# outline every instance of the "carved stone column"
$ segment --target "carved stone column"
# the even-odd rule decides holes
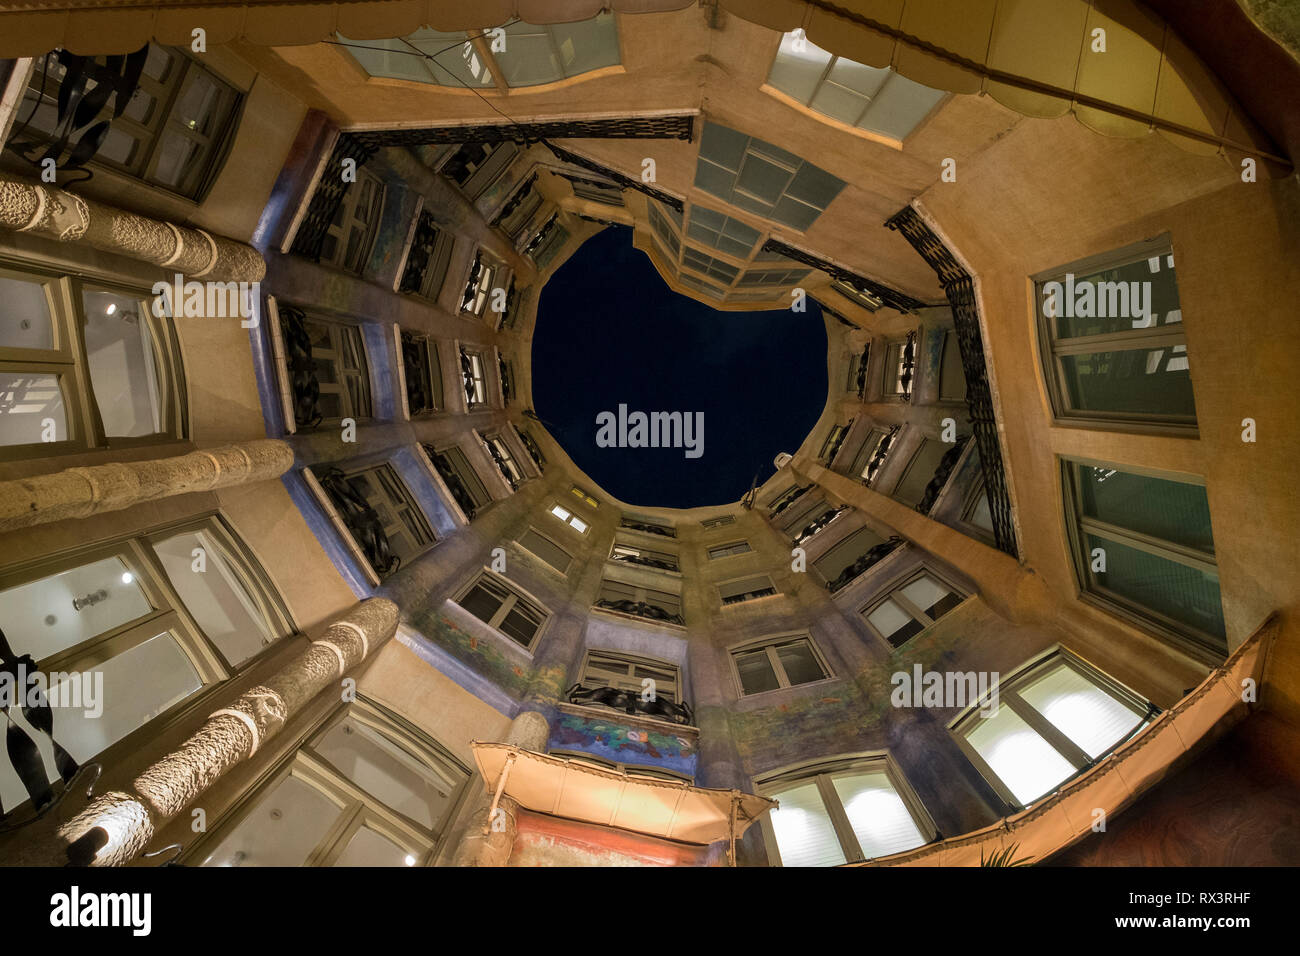
[[[182,811],[234,766],[248,759],[308,702],[376,652],[396,632],[398,607],[386,599],[372,598],[359,603],[333,622],[311,646],[263,684],[252,688],[227,707],[216,712],[176,750],[154,763],[133,780],[128,792],[110,791],[100,796],[60,828],[51,854],[75,865],[113,866],[128,863],[144,850],[162,825]]]
[[[120,510],[145,501],[274,479],[285,473],[294,463],[293,451],[284,441],[262,439],[193,452],[170,458],[70,468],[58,473],[0,482],[0,533],[70,518],[80,518],[101,512]]]
[[[254,282],[263,279],[267,267],[260,253],[249,245],[209,234],[204,230],[185,227],[132,214],[54,187],[0,175],[0,227],[67,242],[83,242],[96,248],[164,266],[193,279]]]
[[[495,822],[490,817],[492,798],[497,784],[497,780],[486,780],[485,785],[491,792],[480,793],[476,798],[467,829],[464,834],[452,860],[452,866],[486,867],[506,865],[513,847],[517,831],[518,804],[511,798],[502,796],[496,805],[500,811]],[[544,752],[549,735],[549,724],[543,715],[535,711],[527,711],[518,715],[513,721],[505,742],[536,752]]]

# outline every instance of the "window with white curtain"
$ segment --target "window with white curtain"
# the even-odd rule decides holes
[[[1147,701],[1063,649],[1000,683],[998,707],[990,716],[987,701],[980,701],[952,725],[965,752],[1005,799],[1017,806],[1028,806],[1098,760],[1147,724],[1154,710]]]
[[[937,835],[932,821],[887,754],[835,760],[756,779],[756,792],[777,800],[780,806],[761,821],[771,864],[788,866],[834,866],[863,861],[902,852],[927,843]]]

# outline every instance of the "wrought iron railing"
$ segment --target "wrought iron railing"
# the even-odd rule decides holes
[[[498,355],[498,367],[503,397],[505,404],[510,404],[514,397],[514,391],[513,374],[508,361],[504,356]]]
[[[829,507],[817,518],[806,526],[793,540],[794,546],[799,546],[823,530],[841,514],[849,508],[846,504],[838,507]]]
[[[441,231],[430,213],[422,211],[418,219],[411,246],[399,285],[399,292],[423,294],[426,279],[426,273],[433,261],[434,254]],[[437,298],[438,289],[431,289],[431,297]]]
[[[544,471],[547,463],[545,458],[539,446],[536,441],[529,432],[521,428],[515,428],[529,456],[540,471]]]
[[[888,540],[870,549],[849,565],[834,580],[827,582],[827,588],[833,595],[861,575],[904,543],[904,539],[898,536],[891,536]]]
[[[384,576],[396,571],[400,565],[400,558],[392,552],[388,538],[377,513],[365,498],[350,484],[342,471],[336,467],[320,471],[316,479],[328,496],[349,533],[377,574]]]
[[[512,121],[503,123],[380,130],[368,130],[353,135],[374,148],[508,141],[531,143],[555,138],[608,139],[679,139],[689,141],[693,135],[695,115],[687,113],[645,117],[627,117],[591,120],[549,121]]]
[[[317,366],[312,357],[311,340],[305,326],[306,314],[295,307],[281,303],[278,307],[296,430],[308,430],[314,428],[322,421],[323,415],[317,408],[320,396],[320,384],[316,374]]]
[[[497,227],[517,209],[535,186],[538,176],[535,171],[514,192],[491,221],[491,226]]]
[[[479,280],[484,266],[482,252],[477,251],[463,292],[460,308],[462,312],[472,304],[476,296]]]
[[[438,451],[431,445],[425,443],[422,447],[456,503],[467,518],[471,520],[475,517],[480,505],[462,479],[452,462],[443,454]]]
[[[901,429],[901,425],[895,425],[882,437],[869,462],[863,475],[859,476],[859,480],[864,484],[870,485],[886,460],[890,449],[897,435]]]
[[[523,255],[531,257],[541,247],[551,232],[558,225],[558,212],[551,214],[551,216],[524,248]]]
[[[357,136],[344,132],[339,134],[329,160],[312,196],[306,213],[296,232],[292,248],[294,253],[314,261],[319,261],[328,228],[334,220],[344,196],[351,183],[344,180],[341,172],[344,159],[354,160],[357,170],[375,153],[378,147],[369,145]]]
[[[837,279],[866,294],[872,295],[884,304],[901,312],[914,312],[927,305],[923,302],[871,279],[861,276],[805,250],[790,245],[775,238],[769,238],[762,247],[762,251],[778,254],[813,267]]]
[[[946,451],[936,468],[934,475],[926,487],[920,501],[915,507],[916,511],[922,514],[928,515],[950,478],[965,447],[969,436],[960,436],[952,447]]]
[[[624,517],[621,521],[621,527],[646,533],[671,538],[677,538],[675,528],[640,521]]]
[[[485,397],[480,397],[480,381],[475,375],[472,361],[467,352],[462,348],[460,352],[460,360],[463,390],[465,395],[467,409],[474,409],[486,404]]]
[[[622,188],[636,190],[679,212],[684,212],[684,203],[682,199],[632,177],[625,175],[548,141],[543,144],[561,161],[599,174],[616,183]]]
[[[628,600],[599,599],[596,603],[596,607],[646,619],[684,626],[684,619],[680,613],[675,613],[653,604]]]
[[[482,443],[488,452],[496,467],[513,492],[517,491],[521,481],[512,473],[506,461],[493,441],[487,441]]]
[[[769,512],[769,518],[775,518],[790,506],[795,501],[805,493],[815,486],[811,483],[806,485],[793,488],[781,495],[772,505]]]
[[[570,703],[587,706],[600,705],[627,713],[668,720],[675,723],[689,726],[693,725],[693,710],[686,701],[674,702],[659,696],[649,700],[643,699],[641,692],[605,686],[587,687],[580,682],[575,684],[567,691],[566,696]]]
[[[996,546],[1013,557],[1018,555],[1014,522],[986,365],[978,311],[972,278],[910,205],[889,219],[885,225],[900,232],[935,271],[946,293],[953,315],[967,387],[967,397],[974,439],[979,452],[990,508]]]
[[[910,402],[915,375],[917,332],[911,329],[908,333],[902,352],[899,380],[901,391],[900,396],[903,401]]]

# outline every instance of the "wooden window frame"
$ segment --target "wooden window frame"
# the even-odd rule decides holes
[[[546,507],[546,511],[555,519],[559,520],[573,531],[581,535],[585,535],[591,530],[591,523],[577,515],[562,502],[558,501],[550,501]],[[572,523],[575,519],[583,525],[581,529]],[[565,512],[565,516],[556,513],[557,508]]]
[[[432,549],[438,540],[430,522],[400,473],[389,460],[366,466],[340,469],[348,480],[364,476],[366,484],[378,500],[365,493],[361,494],[379,518],[385,534],[391,543],[396,535],[401,534],[415,547],[409,555],[397,555],[404,565],[408,562]]]
[[[402,406],[407,419],[427,417],[445,410],[445,397],[438,341],[432,336],[395,326],[398,360],[398,374]],[[411,410],[404,349],[408,346],[424,352],[425,381],[421,383],[427,387],[432,407],[416,410]]]
[[[794,688],[803,688],[827,683],[838,679],[809,631],[795,631],[756,638],[731,645],[727,649],[733,683],[738,699],[753,698]],[[816,680],[798,684],[791,683],[775,651],[776,647],[797,642],[801,640],[808,644],[816,661],[825,676]],[[746,693],[740,674],[737,659],[737,655],[765,650],[768,662],[780,686],[768,690]]]
[[[511,580],[485,567],[456,592],[453,602],[492,630],[510,645],[532,656],[554,615],[544,604]],[[463,607],[462,600],[485,580],[507,592],[489,621],[484,621]],[[500,625],[514,608],[521,604],[541,619],[528,645],[523,644],[500,629]],[[486,589],[491,591],[491,585]]]
[[[524,533],[520,535],[516,542],[520,547],[541,562],[546,567],[563,576],[567,576],[568,572],[573,566],[575,558],[574,554],[564,547],[550,535],[533,525],[529,525]],[[529,532],[533,533],[547,542],[563,554],[569,559],[564,568],[558,568],[544,557],[528,547],[524,540]]]
[[[671,671],[674,675],[667,692],[663,691],[661,682],[656,679],[656,694],[663,694],[670,702],[677,703],[683,699],[681,666],[673,662],[606,648],[587,648],[578,672],[578,681],[585,686],[607,686],[639,693],[642,689],[641,679],[636,676],[637,667]],[[588,678],[594,654],[612,659],[613,663],[626,664],[626,675],[609,682],[602,678],[600,684],[593,680],[589,685]]]
[[[971,592],[952,583],[949,577],[936,571],[929,564],[922,564],[889,582],[879,594],[860,608],[858,613],[870,632],[892,649],[901,647],[923,635],[927,629],[943,617],[955,611],[971,596]],[[956,605],[939,618],[933,618],[901,593],[904,588],[924,577],[928,577],[949,590],[959,600]],[[892,602],[921,625],[923,629],[896,646],[870,622],[868,615],[888,600]]]
[[[357,179],[349,184],[344,192],[334,219],[326,226],[325,235],[335,241],[333,254],[327,257],[322,253],[320,263],[354,275],[363,275],[379,234],[387,193],[386,186],[377,174],[366,168],[357,168],[356,173]],[[372,203],[367,217],[359,216],[357,208],[363,191],[363,181],[368,181],[372,187]],[[357,247],[354,262],[348,256],[348,241],[355,227],[360,227],[362,237]]]
[[[753,552],[753,548],[747,539],[741,539],[736,541],[707,548],[707,557],[710,561],[723,559]]]

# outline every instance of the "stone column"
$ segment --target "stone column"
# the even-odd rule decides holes
[[[294,465],[294,453],[284,441],[263,439],[209,449],[163,459],[69,468],[57,473],[0,482],[0,533],[71,518],[83,518],[96,513],[119,510],[140,503],[192,492],[206,491],[278,478]]]
[[[0,174],[0,227],[66,242],[83,242],[96,248],[163,266],[194,279],[257,282],[265,276],[266,266],[261,254],[249,245],[209,234],[205,231],[142,217],[68,192],[51,185],[42,185]]]
[[[305,705],[378,650],[396,632],[398,607],[385,599],[373,598],[360,602],[329,625],[325,633],[275,675],[214,714],[176,750],[154,763],[133,780],[128,792],[110,791],[100,796],[60,828],[48,862],[78,865],[111,866],[125,864],[144,851],[159,828],[189,805],[233,767],[250,758]]]
[[[504,814],[498,814],[495,830],[490,815],[491,806],[498,780],[485,780],[486,791],[478,795],[469,816],[469,823],[452,860],[452,866],[485,867],[506,865],[513,847],[517,831],[518,803],[503,795],[496,805]],[[526,711],[519,714],[512,723],[505,742],[534,752],[545,752],[549,731],[548,722],[540,712]]]

